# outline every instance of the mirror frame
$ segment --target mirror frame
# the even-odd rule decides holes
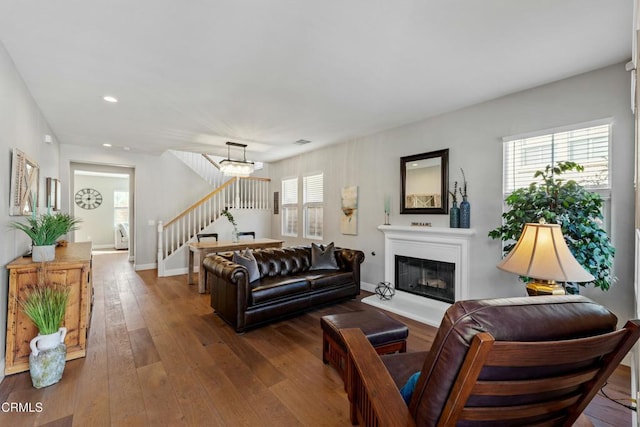
[[[401,187],[400,214],[448,214],[449,203],[448,178],[448,163],[449,149],[444,149],[435,151],[408,156],[402,157],[400,159]],[[410,208],[405,205],[406,197],[406,177],[407,171],[406,167],[407,163],[432,158],[441,158],[441,187],[440,191],[441,201],[441,207],[427,208]]]
[[[21,150],[14,148],[12,153],[10,195],[10,210],[9,215],[14,216],[23,216],[32,215],[37,212],[39,201],[39,166],[37,162],[30,158]]]

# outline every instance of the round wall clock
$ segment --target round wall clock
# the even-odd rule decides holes
[[[84,209],[94,209],[100,206],[103,200],[102,196],[99,191],[91,188],[84,188],[75,193],[75,203],[80,207]]]

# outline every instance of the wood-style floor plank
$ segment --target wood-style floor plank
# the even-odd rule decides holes
[[[37,403],[42,404],[42,412],[0,412],[0,426],[188,426],[349,426],[348,402],[340,376],[328,365],[323,365],[320,320],[322,315],[374,309],[356,299],[318,309],[238,335],[211,311],[209,295],[199,295],[196,286],[186,285],[186,276],[158,278],[155,271],[134,272],[125,252],[95,254],[93,264],[94,303],[86,357],[68,362],[62,382],[39,391],[32,387],[28,372],[6,377],[0,385],[0,402],[16,402],[36,408]],[[631,411],[598,395],[585,411],[596,427],[631,426]],[[428,351],[437,329],[391,313],[389,315],[409,325],[408,351]],[[630,395],[630,373],[628,367],[620,367],[610,379],[605,390],[615,399],[624,399]]]

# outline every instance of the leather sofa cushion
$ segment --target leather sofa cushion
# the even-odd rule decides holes
[[[316,270],[312,272],[308,271],[306,277],[310,283],[312,289],[318,289],[344,285],[353,282],[353,273],[337,270]]]
[[[278,277],[266,277],[259,280],[252,284],[252,294],[253,304],[259,304],[292,295],[308,292],[310,289],[310,284],[306,277],[302,276],[280,276]]]
[[[334,251],[334,244],[333,242],[326,246],[320,245],[313,243],[311,245],[311,265],[310,270],[337,270],[338,267]]]
[[[244,266],[248,271],[248,279],[250,283],[260,278],[260,274],[257,262],[250,249],[248,247],[243,253],[235,251],[232,258],[232,262]]]

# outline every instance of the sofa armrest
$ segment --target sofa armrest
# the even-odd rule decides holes
[[[206,281],[211,293],[211,305],[219,315],[233,326],[237,332],[244,330],[245,326],[245,318],[244,314],[249,304],[249,300],[251,293],[248,276],[248,270],[243,266],[236,264],[221,256],[217,255],[208,255],[203,262],[203,266],[206,272]]]
[[[206,271],[225,281],[227,281],[236,285],[241,284],[244,282],[248,283],[248,272],[245,267],[234,263],[224,257],[217,255],[207,255],[202,263]]]
[[[366,426],[375,425],[395,427],[410,427],[416,425],[394,381],[377,353],[361,329],[349,328],[340,330],[347,349],[347,392],[350,403],[351,423]]]
[[[358,250],[342,248],[336,248],[335,254],[339,265],[341,269],[348,271],[355,271],[359,272],[360,268],[360,264],[364,261],[364,254],[362,251]]]

